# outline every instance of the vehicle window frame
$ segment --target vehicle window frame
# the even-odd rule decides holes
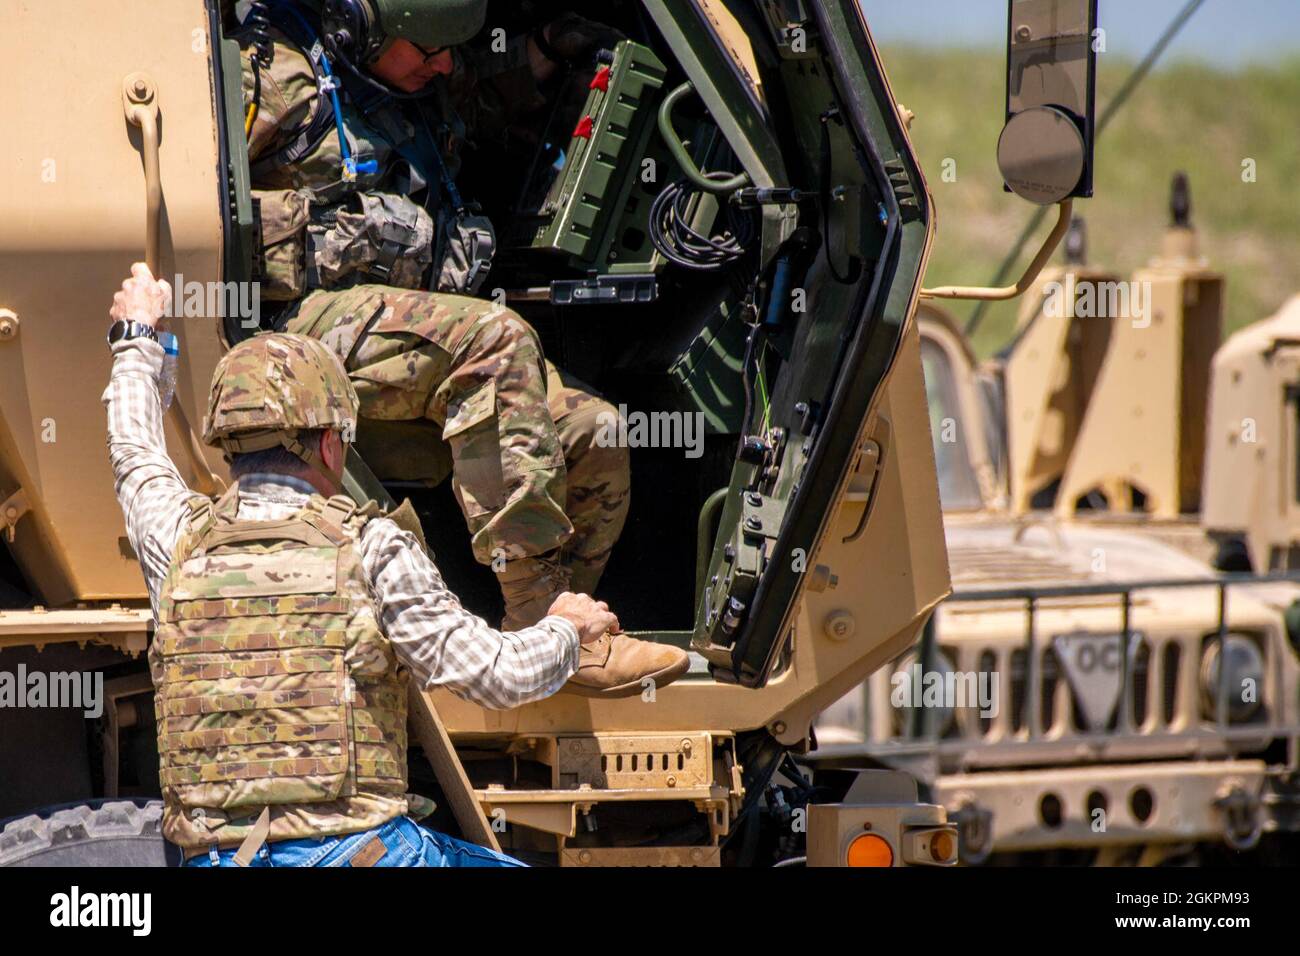
[[[979,502],[969,506],[957,507],[941,501],[944,512],[968,512],[995,509],[1000,499],[998,471],[990,455],[989,432],[984,417],[987,406],[979,391],[973,357],[942,315],[921,313],[917,321],[921,338],[923,366],[927,344],[939,350],[951,370],[953,394],[960,417],[959,425],[961,450],[975,482],[974,486]],[[932,387],[927,379],[926,388],[928,406]],[[938,452],[936,448],[936,472],[939,468]]]

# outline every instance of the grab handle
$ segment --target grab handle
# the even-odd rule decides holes
[[[144,166],[146,198],[146,227],[145,262],[156,279],[160,276],[161,217],[163,196],[160,169],[159,113],[155,85],[146,73],[134,73],[127,76],[123,85],[124,110],[128,121],[141,130],[141,148]],[[200,443],[179,401],[172,401],[167,413],[180,434],[194,474],[197,490],[213,496],[222,490],[222,485],[208,465]]]
[[[750,184],[750,177],[744,172],[722,179],[713,178],[699,169],[673,126],[672,112],[678,101],[696,90],[692,82],[688,81],[673,90],[665,97],[658,114],[658,125],[660,132],[674,159],[688,179],[701,190],[711,193],[722,194],[731,193]]]

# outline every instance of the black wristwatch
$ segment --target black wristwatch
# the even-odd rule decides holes
[[[120,341],[143,337],[158,342],[158,337],[156,331],[146,324],[140,322],[124,320],[116,320],[111,325],[108,333],[107,340],[110,347]]]

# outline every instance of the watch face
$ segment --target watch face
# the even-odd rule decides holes
[[[127,338],[134,338],[145,337],[157,342],[157,333],[145,323],[123,320],[116,320],[111,324],[108,334],[108,341],[110,345]]]

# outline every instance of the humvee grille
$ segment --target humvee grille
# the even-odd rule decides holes
[[[1207,691],[1207,664],[1222,639],[1247,637],[1261,650],[1261,674],[1274,674],[1278,665],[1268,625],[1272,612],[1243,586],[1297,580],[1280,575],[1222,575],[1217,577],[959,591],[943,607],[929,636],[963,677],[997,674],[995,713],[965,703],[955,708],[950,729],[938,739],[908,732],[873,738],[914,750],[917,742],[937,746],[940,756],[969,769],[1059,762],[1065,752],[1071,761],[1147,758],[1163,754],[1254,752],[1287,731],[1269,677],[1256,681],[1259,704],[1246,716],[1232,716],[1226,706],[1213,704],[1218,687]],[[1227,617],[1227,593],[1233,584],[1242,586],[1233,617]],[[1218,606],[1217,620],[1204,612]]]

